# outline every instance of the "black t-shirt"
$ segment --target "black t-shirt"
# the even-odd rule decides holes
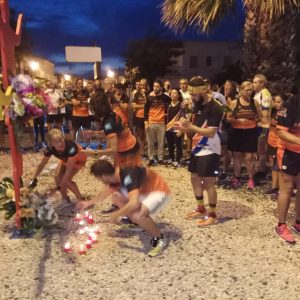
[[[172,106],[171,102],[168,107],[167,114],[167,122],[170,122],[178,113],[181,109],[181,103],[179,102],[174,106]]]
[[[145,179],[146,175],[146,169],[143,167],[134,167],[132,168],[128,168],[120,169],[121,189],[125,189],[128,193],[136,189],[139,189],[142,185]]]
[[[78,154],[79,150],[77,144],[74,142],[69,140],[65,140],[65,149],[63,152],[59,152],[55,149],[54,148],[50,149],[49,147],[46,148],[44,152],[44,156],[49,157],[52,155],[61,160],[66,162],[69,159],[67,158],[73,157]]]
[[[78,101],[82,101],[83,99],[83,101],[87,100],[90,96],[88,90],[84,89],[80,91],[76,90],[74,92],[74,98],[78,100]]]
[[[195,102],[194,113],[194,117],[193,124],[198,127],[203,127],[206,121],[206,127],[219,127],[221,121],[223,116],[223,113],[221,105],[216,101],[215,100],[211,100],[211,101],[204,105],[200,105],[196,103]]]

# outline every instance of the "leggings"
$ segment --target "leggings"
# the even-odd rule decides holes
[[[40,128],[40,130],[41,142],[45,142],[45,116],[40,116],[42,117],[36,118],[34,119],[34,123],[35,141],[37,145],[38,143],[38,133]]]
[[[176,134],[176,132],[170,131],[166,131],[166,136],[168,145],[169,157],[171,159],[174,161],[175,157],[175,153],[174,155],[175,149],[175,145],[176,147],[176,161],[179,162],[181,161],[183,151],[182,148],[182,136],[178,137]]]

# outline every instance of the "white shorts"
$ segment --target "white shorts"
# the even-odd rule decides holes
[[[150,212],[150,217],[152,217],[156,215],[159,212],[168,204],[171,199],[171,197],[167,194],[165,192],[161,192],[157,191],[158,192],[152,192],[146,195],[140,195],[139,200],[143,205],[147,207],[147,208]]]

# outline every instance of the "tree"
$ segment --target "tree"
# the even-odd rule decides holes
[[[291,89],[294,83],[298,69],[296,45],[296,27],[299,14],[300,0],[242,0],[246,16],[244,27],[244,40],[243,49],[244,53],[243,66],[246,78],[250,78],[256,73],[264,73],[271,82],[271,88],[275,91],[279,90],[283,92]],[[168,26],[176,31],[183,31],[189,26],[194,26],[201,32],[207,32],[226,16],[233,12],[237,4],[238,0],[164,0],[162,4],[162,21]]]
[[[139,72],[138,75],[142,78],[147,78],[151,84],[157,77],[164,77],[168,73],[172,72],[170,67],[176,63],[176,57],[183,54],[182,45],[181,41],[175,41],[156,34],[152,34],[140,40],[134,40],[129,43],[127,51],[124,52],[123,55],[125,59],[126,67],[129,70],[133,69],[138,67]],[[132,79],[135,80],[136,78]]]

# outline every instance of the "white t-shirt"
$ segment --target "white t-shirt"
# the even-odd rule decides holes
[[[51,115],[55,115],[59,114],[59,110],[60,100],[62,97],[62,95],[58,90],[54,89],[47,89],[46,88],[45,93],[49,95],[53,108],[52,110],[47,112],[47,114]],[[63,113],[62,110],[61,113]]]

